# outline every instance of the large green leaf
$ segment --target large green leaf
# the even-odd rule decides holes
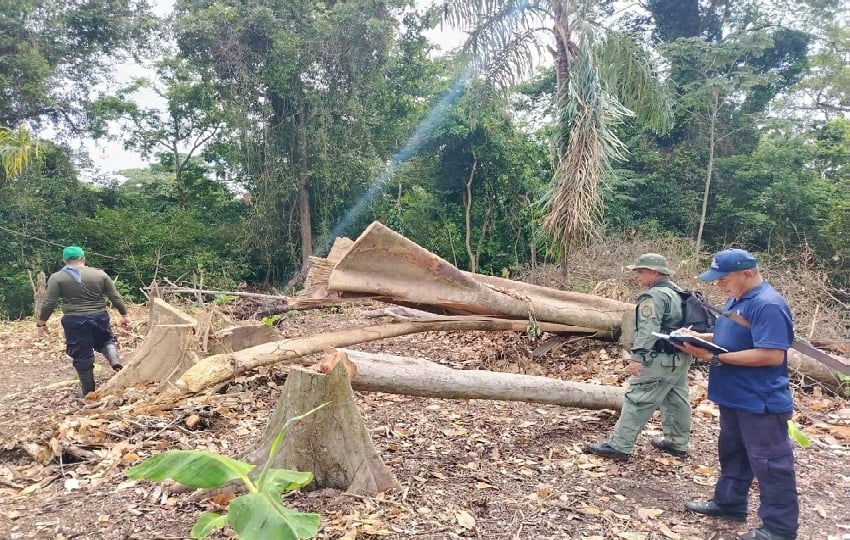
[[[811,443],[807,436],[797,427],[793,420],[788,420],[787,424],[789,437],[797,443],[800,447],[804,449],[810,447]]]
[[[311,538],[317,533],[320,518],[318,514],[311,514],[303,513],[284,507],[278,497],[262,492],[239,496],[231,502],[228,515],[232,528],[238,533],[240,540],[293,540]]]
[[[127,471],[127,475],[133,479],[146,479],[160,482],[170,478],[185,486],[196,488],[211,488],[218,487],[231,480],[245,477],[256,466],[209,452],[201,451],[172,450],[152,457]]]
[[[229,520],[227,515],[223,515],[212,512],[204,512],[199,517],[192,529],[190,533],[191,538],[204,538],[209,535],[213,531],[226,525]]]
[[[263,484],[258,486],[258,490],[276,494],[279,495],[308,485],[313,479],[313,472],[302,472],[285,469],[269,469],[263,479]]]

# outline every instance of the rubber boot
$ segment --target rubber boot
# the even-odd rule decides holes
[[[105,345],[100,351],[107,359],[110,365],[114,371],[120,371],[123,367],[119,353],[117,347],[115,343],[110,342]]]
[[[84,397],[89,393],[94,391],[96,386],[95,380],[94,378],[93,369],[90,369],[86,371],[78,371],[79,381],[80,379],[81,390],[79,396]]]

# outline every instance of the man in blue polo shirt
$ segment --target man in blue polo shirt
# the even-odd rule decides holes
[[[787,431],[787,422],[792,417],[793,406],[787,367],[787,354],[794,337],[791,313],[784,298],[761,277],[755,256],[741,249],[728,249],[715,254],[709,270],[699,276],[702,281],[714,281],[728,297],[724,310],[728,315],[718,318],[713,335],[701,335],[731,352],[716,354],[686,343],[681,349],[694,357],[710,361],[708,397],[720,408],[720,429],[718,449],[721,472],[711,501],[686,501],[685,506],[691,512],[741,521],[746,521],[748,493],[754,477],[759,481],[761,527],[750,531],[740,538],[750,540],[794,540],[797,534],[799,511],[792,446]]]

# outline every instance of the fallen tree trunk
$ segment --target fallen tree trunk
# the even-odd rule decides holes
[[[788,366],[789,370],[802,376],[810,378],[826,388],[841,395],[847,395],[842,388],[842,384],[837,373],[822,363],[794,349],[788,350]]]
[[[340,258],[328,275],[327,289],[329,293],[346,292],[377,295],[389,302],[431,307],[458,314],[471,314],[522,319],[534,318],[538,321],[546,321],[569,325],[594,327],[618,337],[622,324],[623,315],[633,310],[634,305],[587,294],[561,291],[500,278],[479,275],[463,271],[378,222],[373,222]],[[310,281],[312,287],[321,289],[315,276]]]
[[[567,381],[547,377],[505,373],[482,370],[457,370],[422,359],[385,354],[368,353],[341,348],[358,370],[352,381],[352,387],[357,390],[449,399],[480,399],[527,402],[590,409],[621,409],[625,392],[624,388]]]
[[[244,371],[293,359],[319,352],[328,347],[334,348],[421,332],[432,331],[458,331],[473,330],[496,331],[523,331],[527,323],[524,321],[463,317],[458,320],[447,320],[420,322],[410,322],[353,329],[269,343],[226,354],[214,355],[203,359],[184,372],[174,386],[182,393],[196,393],[225,381]],[[540,323],[541,331],[568,331],[573,327]]]

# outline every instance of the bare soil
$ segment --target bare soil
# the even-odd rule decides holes
[[[329,490],[296,493],[286,498],[285,504],[322,515],[318,539],[349,539],[730,539],[759,524],[757,485],[751,492],[750,517],[745,525],[690,514],[681,507],[685,500],[709,498],[717,475],[717,411],[705,398],[705,373],[696,367],[692,374],[694,421],[689,458],[679,459],[657,452],[649,444],[649,437],[661,435],[657,416],[645,429],[629,462],[612,462],[582,452],[585,444],[606,439],[617,418],[616,413],[507,402],[428,399],[391,394],[357,394],[358,404],[377,449],[404,488],[365,499]],[[124,471],[146,457],[170,448],[204,449],[239,458],[259,440],[286,379],[286,368],[274,367],[241,375],[209,396],[197,396],[158,414],[138,415],[131,405],[146,395],[146,388],[86,401],[76,397],[77,386],[56,318],[52,319],[50,338],[38,340],[32,320],[0,324],[0,538],[185,539],[200,512],[223,510],[221,498],[194,497],[159,484],[128,480]],[[424,333],[365,345],[358,349],[422,357],[455,368],[527,373],[602,384],[622,384],[627,376],[619,350],[612,344],[582,339],[531,361],[534,344],[521,333]],[[796,450],[801,510],[800,539],[850,540],[850,403],[795,380],[796,420],[813,442],[811,448]],[[378,305],[355,305],[299,312],[280,320],[280,329],[288,338],[371,324],[360,315]],[[145,333],[144,323],[119,335],[123,354],[129,354]],[[111,377],[107,366],[95,374],[100,383]],[[233,532],[223,530],[212,538],[232,538]],[[145,320],[145,310],[140,306],[134,320]]]

